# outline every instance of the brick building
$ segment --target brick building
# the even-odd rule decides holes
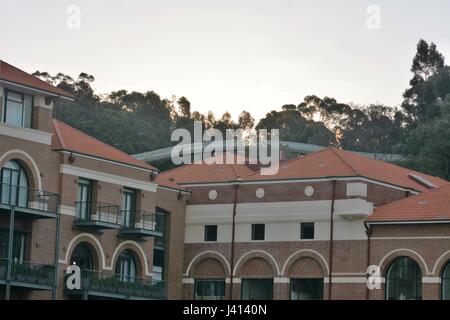
[[[74,99],[71,95],[40,80],[0,60],[0,298],[15,299],[370,299],[450,299],[450,185],[445,180],[333,148],[325,149],[293,160],[282,162],[276,175],[264,176],[253,166],[242,164],[187,165],[162,173],[155,168],[52,118],[52,106],[55,99]],[[67,285],[65,270],[74,263],[81,268],[81,289],[70,289]],[[373,280],[368,288],[367,273],[370,265],[375,266]]]
[[[186,209],[185,246],[183,284],[183,299],[329,299],[449,299],[450,251],[450,235],[449,222],[450,198],[447,194],[450,188],[445,180],[333,148],[328,148],[281,164],[279,172],[273,176],[263,176],[244,164],[188,165],[165,172],[162,176],[189,189],[192,195]],[[367,274],[369,265],[379,266],[371,272],[379,272],[369,291]]]
[[[1,174],[0,203],[0,297],[11,299],[95,299],[106,298],[129,299],[151,299],[180,298],[182,263],[178,258],[183,253],[183,242],[185,203],[190,194],[183,188],[161,178],[155,168],[101,142],[61,122],[52,119],[52,108],[54,99],[74,99],[71,95],[36,78],[0,60],[0,162]],[[73,262],[81,268],[81,290],[67,290],[64,271]]]

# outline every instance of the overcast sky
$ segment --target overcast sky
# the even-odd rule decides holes
[[[70,1],[60,0],[2,0],[0,24],[1,35],[0,58],[29,72],[37,70],[53,73],[62,72],[76,77],[82,71],[96,76],[94,87],[101,93],[122,89],[143,91],[153,90],[165,98],[175,95],[188,97],[194,109],[204,112],[211,110],[218,116],[228,109],[235,119],[240,111],[247,109],[257,118],[288,103],[299,104],[305,95],[332,96],[342,102],[365,104],[378,102],[398,106],[411,75],[409,71],[417,42],[421,38],[435,42],[442,53],[450,60],[450,1],[444,0],[421,1],[403,0],[374,1],[356,0],[303,1],[299,0],[176,0],[147,1],[141,0],[74,0]],[[380,29],[367,28],[367,19],[376,16],[366,13],[369,5],[376,5],[380,10]],[[80,30],[67,10],[70,5],[76,5],[81,10]]]

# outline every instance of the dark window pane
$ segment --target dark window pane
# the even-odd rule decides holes
[[[205,241],[217,241],[217,225],[208,225],[206,226],[205,227]]]
[[[225,279],[207,279],[203,280],[195,280],[195,300],[220,300],[224,298],[225,294]]]
[[[273,279],[242,279],[241,296],[242,300],[273,300]]]
[[[265,224],[252,224],[252,240],[264,240],[265,238]]]
[[[314,223],[301,223],[301,239],[314,239]]]
[[[291,279],[291,300],[321,300],[323,297],[323,278],[303,278],[299,279]]]
[[[421,284],[422,276],[421,271],[417,263],[409,257],[399,257],[389,267],[387,272],[386,299],[391,300],[416,300],[421,299]]]

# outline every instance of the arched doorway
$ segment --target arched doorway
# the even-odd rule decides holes
[[[115,272],[116,274],[122,282],[135,282],[137,274],[137,265],[134,256],[130,250],[124,250],[119,256],[116,265]]]
[[[94,260],[92,255],[91,250],[87,244],[85,243],[81,243],[77,245],[77,246],[74,250],[71,257],[70,263],[79,266],[82,271],[90,271],[94,270]]]
[[[1,203],[11,205],[23,207],[28,207],[28,179],[25,171],[18,161],[10,160],[4,166],[1,170],[1,178],[0,199]]]
[[[450,260],[447,262],[442,274],[442,299],[445,300],[450,300]]]
[[[411,258],[405,256],[398,258],[391,263],[387,270],[386,277],[386,300],[421,300],[422,280],[422,274],[419,265]]]

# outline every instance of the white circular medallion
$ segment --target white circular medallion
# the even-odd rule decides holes
[[[257,188],[257,189],[255,193],[257,198],[261,198],[260,199],[264,197],[265,194],[265,190],[262,188]]]
[[[217,194],[218,195],[216,190],[213,189],[209,191],[208,196],[210,200],[215,200],[217,198]]]
[[[307,186],[306,188],[305,186],[304,192],[307,197],[311,197],[314,193],[314,188],[311,186]]]

